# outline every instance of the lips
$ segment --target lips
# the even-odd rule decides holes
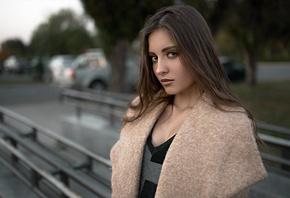
[[[172,79],[161,79],[160,81],[163,86],[168,86],[172,84],[174,80]]]

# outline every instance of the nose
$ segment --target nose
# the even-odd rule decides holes
[[[156,65],[155,72],[157,75],[163,75],[167,74],[169,70],[168,69],[166,62],[167,61],[165,61],[160,58],[159,58],[157,63],[154,65]]]

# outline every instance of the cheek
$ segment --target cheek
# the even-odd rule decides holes
[[[150,71],[149,70],[149,74],[151,77],[151,81],[152,79],[154,83],[155,81],[158,82],[159,82],[159,80],[155,72],[156,71],[153,65]]]
[[[152,72],[157,78],[156,71],[156,66],[157,68],[156,64],[153,64],[152,68]]]
[[[181,71],[180,76],[183,76],[183,79],[187,81],[186,82],[190,83],[194,83],[195,81],[193,77],[189,71],[185,68],[182,68],[182,73]]]
[[[195,81],[193,77],[189,74],[188,75],[186,78],[187,78],[187,83],[188,85],[192,85],[195,84]]]

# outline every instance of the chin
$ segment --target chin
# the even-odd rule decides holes
[[[165,92],[169,95],[175,95],[179,93],[178,91],[170,89],[165,89]]]

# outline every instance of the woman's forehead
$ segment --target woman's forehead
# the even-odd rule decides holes
[[[171,34],[167,29],[163,28],[160,28],[153,31],[153,32],[149,34],[148,39],[148,48],[149,52],[159,51],[170,46],[176,46],[176,45],[173,38]]]

